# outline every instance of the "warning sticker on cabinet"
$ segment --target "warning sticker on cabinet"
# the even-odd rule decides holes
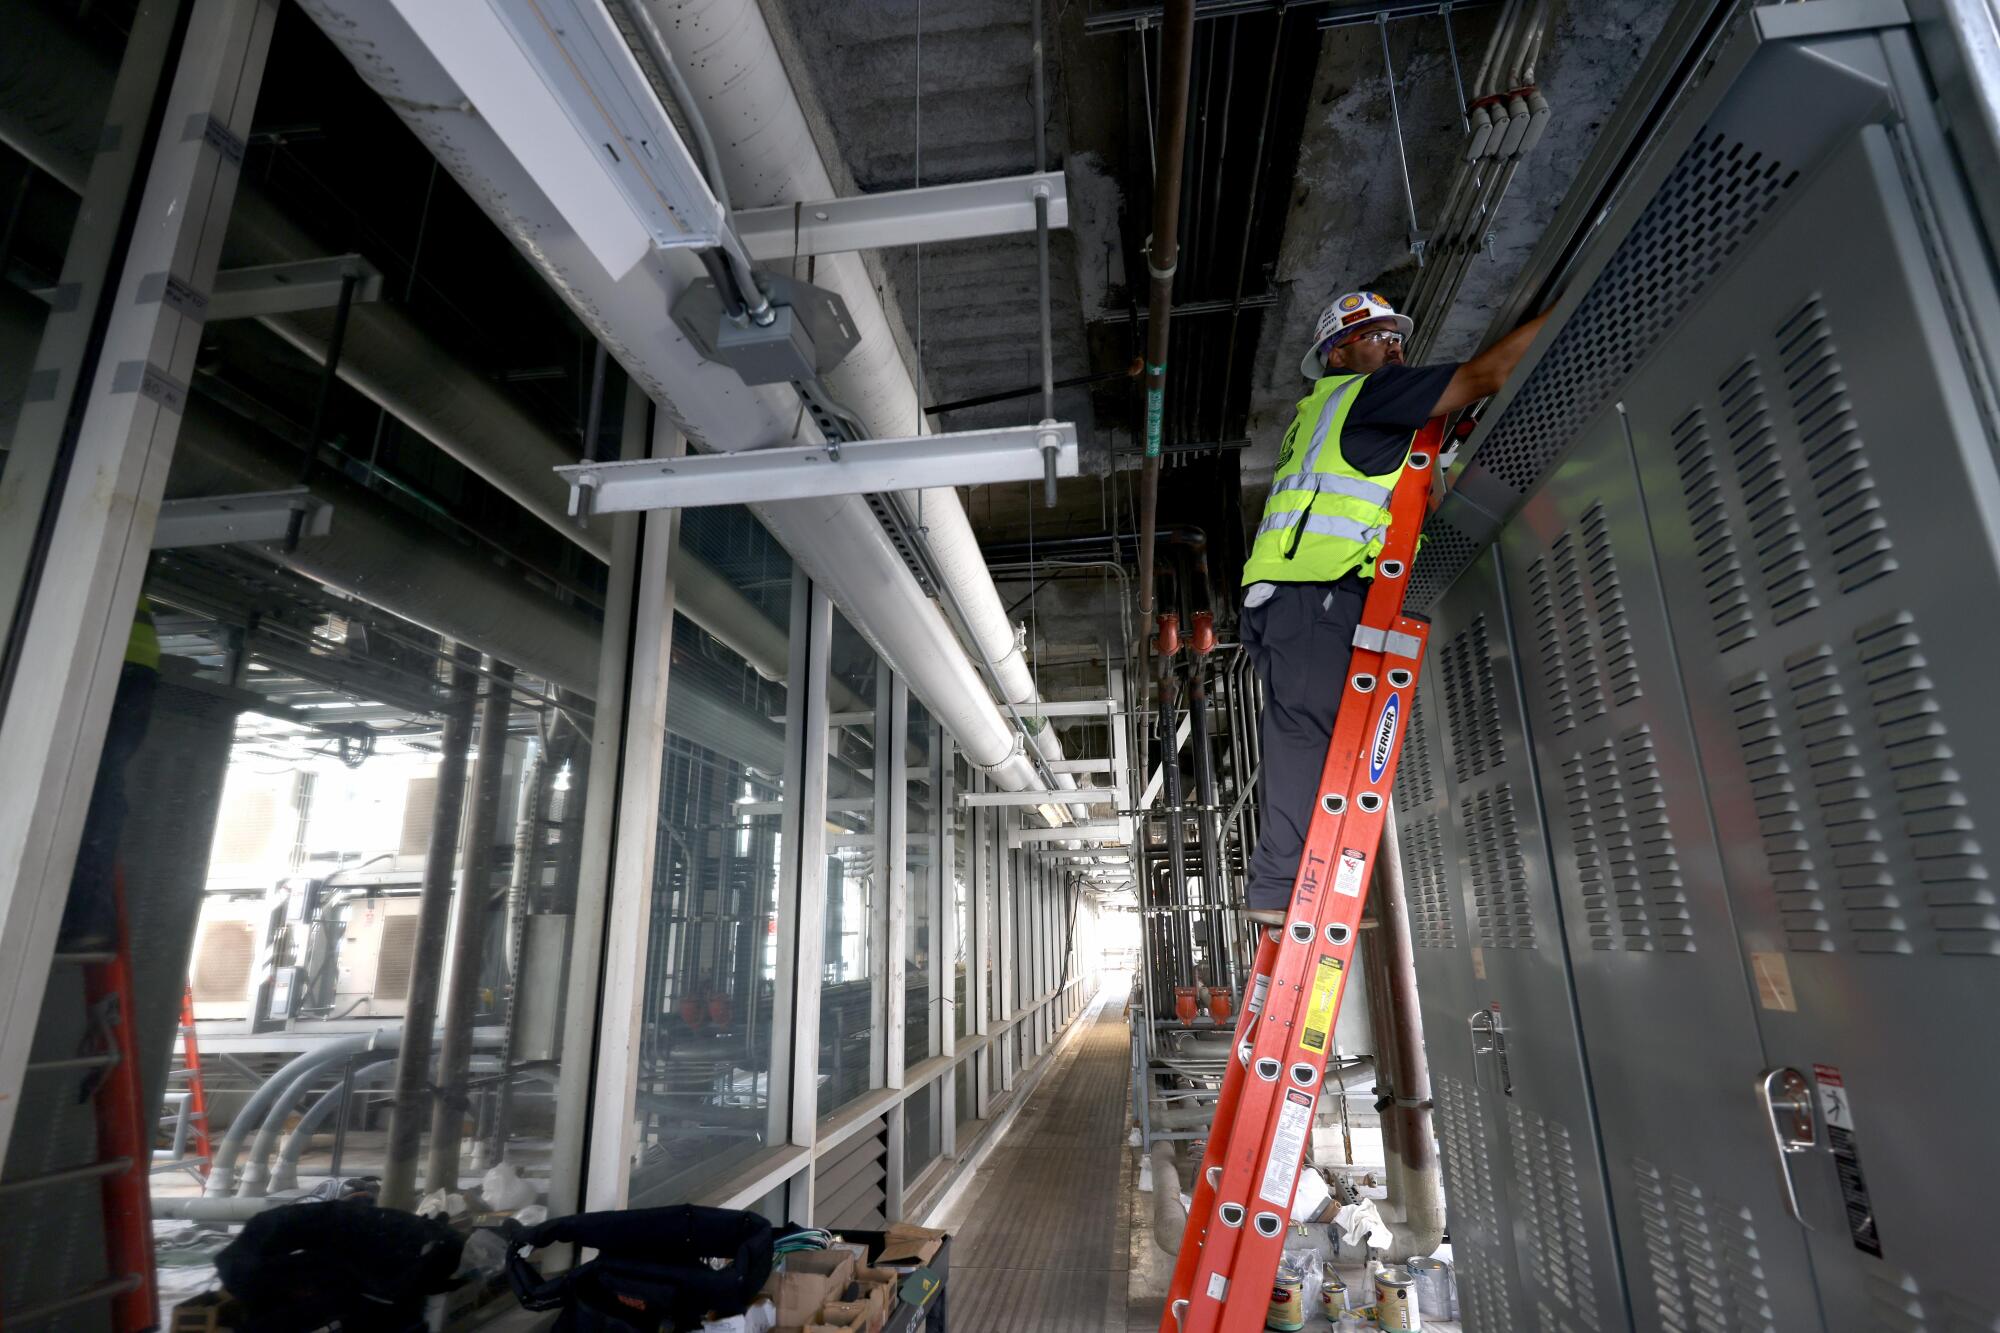
[[[1782,1012],[1798,1012],[1798,1004],[1789,973],[1788,961],[1783,953],[1774,951],[1752,951],[1750,957],[1760,1004],[1764,1009]]]
[[[1345,896],[1358,897],[1363,889],[1367,866],[1367,857],[1361,852],[1351,848],[1342,849],[1334,883],[1334,891]]]
[[[1302,1029],[1300,1048],[1323,1056],[1328,1049],[1331,1030],[1337,1013],[1344,971],[1338,959],[1324,957],[1319,960]]]
[[[1814,1071],[1822,1117],[1827,1126],[1829,1146],[1835,1161],[1851,1238],[1855,1248],[1878,1258],[1883,1257],[1871,1199],[1859,1160],[1853,1112],[1840,1070],[1835,1066],[1814,1064]]]
[[[1260,1198],[1282,1209],[1289,1208],[1313,1113],[1313,1099],[1310,1094],[1296,1089],[1288,1089],[1280,1108],[1277,1127],[1259,1192]]]

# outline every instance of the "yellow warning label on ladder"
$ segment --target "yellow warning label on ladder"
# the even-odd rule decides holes
[[[1342,966],[1337,958],[1321,958],[1318,963],[1300,1044],[1302,1049],[1320,1054],[1327,1052],[1331,1029],[1337,1011],[1343,976]]]

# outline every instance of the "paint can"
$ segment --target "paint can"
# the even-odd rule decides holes
[[[1405,1271],[1384,1268],[1375,1275],[1376,1327],[1401,1333],[1409,1333],[1422,1327],[1422,1319],[1417,1300],[1416,1281]]]
[[[1323,1315],[1330,1323],[1335,1321],[1337,1316],[1348,1309],[1346,1285],[1331,1262],[1325,1262],[1323,1266],[1320,1293],[1320,1302]]]
[[[1456,1304],[1452,1271],[1449,1265],[1437,1258],[1417,1257],[1409,1260],[1406,1266],[1417,1285],[1417,1297],[1420,1314],[1426,1318],[1445,1320],[1456,1318]]]
[[[1303,1281],[1297,1274],[1281,1269],[1274,1280],[1265,1328],[1269,1330],[1278,1330],[1282,1333],[1297,1333],[1305,1328],[1305,1315]]]

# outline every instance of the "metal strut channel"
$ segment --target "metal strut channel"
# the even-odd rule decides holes
[[[1436,422],[1420,433],[1390,503],[1391,522],[1356,637],[1285,926],[1262,932],[1253,974],[1195,1188],[1160,1333],[1245,1333],[1262,1327],[1326,1066],[1417,682],[1429,624],[1401,613],[1443,426]]]

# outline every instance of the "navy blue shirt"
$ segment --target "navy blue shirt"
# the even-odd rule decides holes
[[[1363,475],[1376,476],[1391,473],[1401,466],[1415,432],[1425,424],[1459,365],[1448,363],[1416,367],[1390,363],[1365,378],[1340,434],[1344,460]]]

